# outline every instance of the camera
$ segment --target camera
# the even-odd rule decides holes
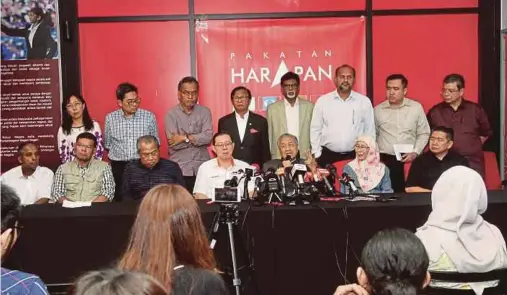
[[[212,200],[213,202],[224,203],[237,203],[241,202],[241,196],[239,192],[239,187],[225,187],[223,188],[215,188],[214,191],[214,195],[212,196]]]

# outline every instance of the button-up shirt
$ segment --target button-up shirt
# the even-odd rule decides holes
[[[165,119],[165,127],[166,135],[168,139],[174,134],[183,134],[192,135],[195,139],[195,144],[182,142],[169,148],[169,159],[177,163],[180,167],[184,176],[195,176],[199,167],[204,162],[211,159],[207,148],[212,139],[213,133],[211,112],[208,108],[200,105],[195,105],[191,113],[185,113],[179,104],[167,112]]]
[[[443,126],[454,129],[454,139],[453,150],[462,155],[469,161],[470,167],[478,172],[484,177],[484,156],[482,148],[482,143],[480,137],[491,137],[492,131],[487,116],[482,108],[476,103],[467,100],[463,100],[455,111],[449,104],[442,102],[432,107],[428,113],[428,121],[431,127],[439,126]]]
[[[49,169],[45,167],[38,166],[33,174],[27,177],[24,176],[20,165],[11,169],[1,176],[2,183],[6,184],[15,190],[21,201],[21,204],[26,205],[32,204],[42,198],[46,198],[50,199],[50,191],[53,180],[54,173]]]
[[[235,116],[237,123],[238,130],[241,142],[242,142],[245,134],[248,120],[249,116],[249,111],[247,111],[242,118],[237,112],[235,112]]]
[[[119,161],[127,161],[140,158],[139,157],[136,144],[139,137],[146,135],[151,135],[156,137],[160,143],[155,115],[150,112],[139,108],[134,115],[130,117],[126,117],[122,109],[109,113],[106,117],[105,121],[104,142],[105,148],[109,150],[108,156],[110,160]]]
[[[296,98],[296,100],[293,107],[284,97],[284,100],[285,112],[287,123],[287,129],[288,133],[293,135],[297,137],[299,141],[299,118],[300,114],[299,109],[299,98]]]
[[[48,295],[49,293],[46,286],[38,276],[32,274],[19,271],[15,270],[10,270],[5,268],[1,268],[1,294],[10,295],[8,294],[16,295],[20,294],[27,295]]]
[[[334,152],[349,152],[353,150],[355,142],[358,136],[363,135],[367,135],[375,139],[376,134],[375,130],[374,115],[373,107],[369,98],[352,90],[349,97],[345,99],[340,98],[336,90],[320,97],[317,101],[314,108],[310,129],[310,135],[312,152],[316,157],[320,157],[323,146]]]
[[[252,168],[249,164],[243,161],[235,159],[233,161],[233,166],[226,168],[220,167],[216,158],[214,158],[204,163],[199,167],[194,188],[194,194],[197,193],[203,194],[211,198],[214,196],[215,188],[224,188],[224,181],[231,179],[235,176],[239,179],[242,175],[237,173],[240,169],[245,170],[245,168]],[[242,197],[244,184],[244,179],[238,183],[239,193]],[[253,190],[255,180],[253,176],[248,184],[248,190]]]
[[[430,128],[425,113],[421,104],[408,98],[404,98],[400,106],[391,106],[387,100],[376,106],[374,110],[375,118],[375,123],[377,135],[377,142],[381,153],[394,155],[393,144],[413,144],[415,153],[421,154],[428,142],[430,134]]]
[[[139,199],[144,197],[148,190],[159,184],[178,184],[185,187],[185,182],[183,178],[181,170],[177,163],[166,159],[161,158],[155,166],[151,168],[147,168],[141,164],[140,160],[131,161],[126,166],[124,173],[122,188],[122,194],[123,198]]]
[[[114,178],[112,173],[111,166],[107,165],[102,175],[101,182],[101,194],[94,197],[102,195],[106,197],[110,201],[114,198],[115,185]],[[54,176],[54,180],[51,189],[51,194],[52,200],[57,201],[62,197],[64,197],[68,194],[65,185],[65,181],[62,169],[63,164],[59,166]],[[81,177],[84,177],[88,169],[89,165],[85,166],[80,166],[76,159],[72,163],[73,165],[77,165],[80,173]]]

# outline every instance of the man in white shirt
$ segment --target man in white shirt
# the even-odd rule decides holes
[[[336,69],[334,81],[337,89],[320,97],[317,101],[314,108],[310,129],[310,136],[312,151],[319,165],[323,167],[338,161],[346,160],[355,158],[354,145],[358,136],[362,135],[366,135],[375,139],[375,129],[373,108],[369,98],[352,90],[355,80],[355,69],[349,65],[344,64]]]
[[[305,159],[308,151],[310,151],[310,126],[314,105],[309,101],[299,97],[300,85],[300,78],[295,72],[288,72],[281,77],[280,83],[283,99],[272,104],[268,107],[266,115],[268,123],[268,127],[270,147],[271,157],[278,160],[281,156],[277,143],[281,135],[286,133],[294,135],[298,141],[301,153],[300,157]]]
[[[50,191],[53,180],[54,173],[49,169],[45,167],[39,166],[39,152],[37,146],[32,142],[24,142],[18,148],[18,160],[21,165],[18,166],[8,171],[1,176],[2,183],[5,183],[15,190],[21,201],[21,205],[40,204],[48,203],[50,196]]]
[[[237,172],[241,169],[252,168],[248,163],[233,158],[232,154],[235,145],[230,135],[225,132],[219,132],[214,135],[212,141],[212,148],[217,157],[210,160],[204,163],[199,167],[193,192],[196,199],[205,199],[212,198],[216,188],[224,188],[224,182],[231,179],[236,175],[238,179],[242,176]],[[243,179],[238,185],[240,194],[243,195]],[[253,190],[254,181],[252,176],[252,181],[248,183],[249,191]]]
[[[407,91],[408,81],[405,76],[398,74],[393,74],[386,78],[386,100],[375,107],[374,111],[377,136],[377,141],[380,151],[381,161],[389,168],[392,187],[395,192],[405,192],[405,186],[404,163],[412,162],[416,157],[422,153],[428,141],[430,134],[430,128],[423,108],[421,104],[415,101],[405,97]],[[408,144],[413,146],[413,151],[404,154],[401,161],[397,161],[394,150],[394,144]]]

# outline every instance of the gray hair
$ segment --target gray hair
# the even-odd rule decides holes
[[[146,135],[139,137],[137,140],[137,148],[138,154],[140,151],[140,144],[143,143],[147,143],[147,144],[151,143],[155,143],[158,149],[159,147],[160,149],[160,145],[157,138],[155,136],[151,135]]]
[[[277,141],[277,146],[280,147],[280,143],[283,138],[285,137],[289,137],[293,139],[294,140],[296,145],[298,146],[298,141],[297,137],[289,133],[285,133],[281,135],[280,135]]]

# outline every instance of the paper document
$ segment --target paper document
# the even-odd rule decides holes
[[[92,203],[93,202],[82,202],[78,201],[74,202],[72,201],[64,200],[62,207],[67,208],[73,208],[86,207],[90,207]]]
[[[402,159],[403,154],[409,153],[413,152],[414,146],[411,144],[393,144],[393,146],[396,158],[399,161],[403,160]]]

